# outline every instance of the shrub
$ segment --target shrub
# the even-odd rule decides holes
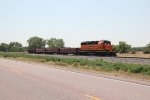
[[[131,70],[131,73],[141,73],[143,69],[143,67],[141,66],[134,66],[129,68],[131,68],[130,72]]]
[[[136,54],[136,51],[131,51],[131,54]]]
[[[150,51],[148,50],[144,50],[143,53],[146,54],[150,54]]]

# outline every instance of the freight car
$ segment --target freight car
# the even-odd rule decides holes
[[[79,50],[80,52],[79,48],[60,48],[60,52],[58,53],[62,54],[66,54],[64,55],[70,54],[74,54],[75,55],[79,54]]]
[[[112,47],[111,42],[107,40],[102,40],[98,41],[86,41],[81,43],[81,47],[79,48],[43,48],[29,49],[28,51],[29,53],[33,53],[42,54],[42,53],[47,54],[66,54],[64,55],[68,54],[81,55],[90,55],[105,56],[116,56],[116,53],[115,53],[113,48]]]

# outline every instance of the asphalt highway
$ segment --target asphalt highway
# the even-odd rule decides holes
[[[134,83],[122,81],[101,77],[96,76],[88,74],[78,73],[70,71],[52,67],[47,67],[47,65],[37,64],[11,60],[5,59],[0,58],[0,100],[150,100],[150,86],[142,85]]]

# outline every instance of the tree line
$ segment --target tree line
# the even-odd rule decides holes
[[[30,37],[27,41],[28,45],[27,47],[23,47],[21,43],[17,42],[10,42],[9,44],[3,43],[0,44],[0,51],[7,52],[23,52],[27,51],[27,49],[43,48],[47,47],[46,46],[46,45],[50,48],[57,48],[64,47],[64,43],[63,39],[61,39],[51,38],[46,40],[40,37],[34,36],[35,37]]]
[[[137,52],[135,51],[141,51],[145,54],[150,54],[150,42],[144,47],[133,47],[125,42],[126,41],[119,41],[119,44],[117,45],[113,45],[113,47],[116,53],[126,53],[131,52],[133,54]]]
[[[0,44],[0,51],[9,52],[22,52],[23,50],[22,44],[18,42],[10,42],[9,44],[3,43]]]
[[[43,48],[47,47],[46,46],[50,48],[62,48],[66,45],[65,44],[63,39],[52,38],[48,39],[44,39],[40,37],[34,36],[35,37],[30,37],[27,41],[28,45],[27,47],[23,47],[21,43],[17,42],[10,42],[9,44],[3,43],[0,44],[0,51],[7,52],[23,52],[27,51],[27,49]],[[150,53],[150,43],[149,43],[144,47],[133,47],[125,42],[126,41],[119,41],[119,44],[117,45],[113,45],[113,47],[115,51],[115,52],[120,53],[129,53],[127,52],[135,53],[137,51],[144,51],[142,52],[146,54]]]
[[[30,49],[41,48],[45,48],[46,45],[48,45],[48,47],[53,48],[59,48],[64,47],[64,43],[63,39],[59,39],[53,38],[46,40],[45,40],[42,38],[35,36],[33,37],[31,37],[31,38],[27,40],[29,50]]]

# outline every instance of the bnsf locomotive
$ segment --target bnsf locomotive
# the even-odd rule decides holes
[[[81,42],[81,47],[79,48],[43,48],[29,49],[28,51],[29,53],[44,54],[63,54],[68,55],[66,54],[82,55],[90,55],[105,56],[116,56],[116,53],[115,53],[110,41],[106,40],[101,40],[99,41],[91,41]]]

